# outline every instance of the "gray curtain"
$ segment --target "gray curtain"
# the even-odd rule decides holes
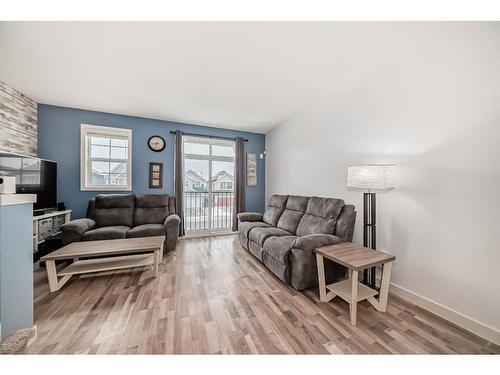
[[[241,137],[237,137],[235,141],[235,196],[233,210],[233,217],[232,230],[237,232],[238,226],[237,214],[245,211],[245,166],[244,139]]]
[[[184,219],[184,207],[183,203],[184,193],[184,188],[183,153],[183,137],[181,131],[176,131],[175,138],[175,177],[174,181],[175,187],[175,192],[176,208],[177,214],[180,218],[179,236],[185,236]]]

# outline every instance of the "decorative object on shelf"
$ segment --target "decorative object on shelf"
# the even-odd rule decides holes
[[[70,221],[71,217],[71,210],[64,210],[62,211],[56,211],[48,212],[42,215],[33,216],[33,245],[34,259],[35,261],[44,254],[39,254],[40,246],[47,240],[60,233],[62,225]]]
[[[255,153],[247,153],[246,156],[246,160],[247,164],[246,166],[247,182],[247,186],[257,186],[257,154]]]
[[[371,190],[389,190],[394,188],[397,167],[392,165],[372,165],[348,167],[347,187],[368,190],[363,195],[363,246],[376,250],[376,194]],[[375,288],[376,269],[373,267],[363,271],[363,282],[373,288]]]
[[[52,235],[53,226],[52,223],[52,218],[45,218],[47,219],[39,220],[38,223],[38,242],[42,242],[44,240],[48,237]]]
[[[151,136],[148,140],[148,145],[151,150],[155,152],[160,152],[164,150],[166,146],[166,142],[164,138],[158,135],[153,135],[155,136]]]
[[[149,188],[162,188],[163,174],[163,163],[150,163],[149,170]]]

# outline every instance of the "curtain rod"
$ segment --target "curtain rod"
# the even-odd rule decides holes
[[[205,135],[201,134],[187,133],[181,132],[183,135],[190,136],[207,138],[218,139],[231,140],[235,140],[235,138],[228,137],[218,136]],[[176,134],[176,131],[170,131],[171,134]],[[245,142],[248,142],[248,139],[244,139]]]

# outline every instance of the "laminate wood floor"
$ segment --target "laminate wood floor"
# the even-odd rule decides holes
[[[35,271],[35,323],[38,327],[38,337],[28,349],[29,353],[127,354],[200,353],[228,354],[237,353],[295,353],[306,354],[427,353],[500,353],[500,347],[487,341],[403,300],[390,295],[387,313],[378,312],[365,300],[358,305],[358,323],[356,327],[350,326],[348,304],[340,299],[335,299],[328,303],[320,303],[316,289],[298,292],[282,283],[241,247],[235,235],[196,239],[181,240],[176,251],[167,254],[158,278],[153,278],[151,269],[122,270],[102,275],[73,277],[59,292],[49,293],[44,268]]]

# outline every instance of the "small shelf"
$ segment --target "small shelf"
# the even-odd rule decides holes
[[[63,216],[71,213],[73,211],[71,210],[65,210],[63,211],[54,211],[48,212],[42,215],[39,215],[33,216],[33,221],[38,221],[47,218],[51,218],[57,216]]]
[[[327,285],[326,288],[331,291],[335,294],[348,302],[350,302],[352,298],[352,284],[351,279],[347,279],[342,281]],[[361,301],[378,294],[378,291],[371,288],[359,282],[358,283],[358,295],[357,302]]]
[[[131,255],[116,257],[80,260],[73,263],[59,272],[58,271],[58,276],[71,275],[104,271],[114,270],[126,268],[146,266],[150,266],[154,264],[154,254],[141,254],[137,255]]]

